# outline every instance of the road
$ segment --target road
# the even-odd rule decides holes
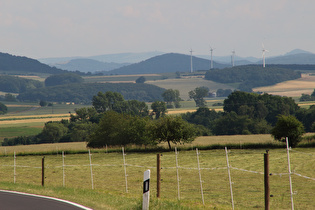
[[[0,210],[44,210],[42,209],[49,210],[57,210],[55,209],[62,210],[93,210],[89,208],[82,206],[82,205],[63,200],[55,198],[44,196],[30,194],[11,191],[0,190]]]

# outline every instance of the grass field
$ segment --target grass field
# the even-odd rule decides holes
[[[45,156],[45,188],[35,187],[41,185],[41,156],[16,156],[16,186],[7,183],[13,182],[13,156],[1,156],[0,165],[1,188],[17,189],[22,191],[35,192],[72,200],[96,209],[141,209],[142,181],[143,173],[146,169],[151,169],[151,187],[152,209],[207,209],[211,208],[222,209],[231,209],[231,201],[225,154],[224,150],[217,150],[201,151],[199,156],[203,191],[205,203],[204,208],[202,203],[196,151],[180,151],[178,155],[179,172],[180,204],[178,204],[178,197],[176,171],[175,152],[165,152],[161,158],[162,169],[161,198],[158,202],[155,198],[156,194],[156,153],[127,153],[126,158],[127,181],[128,193],[126,193],[126,185],[124,173],[122,153],[93,153],[91,157],[93,174],[93,184],[94,190],[92,190],[91,174],[88,154],[65,155],[65,187],[63,187],[63,179],[62,156],[60,154]],[[233,194],[236,209],[250,209],[255,208],[264,209],[263,158],[264,150],[231,150],[228,155],[231,167],[231,175],[233,183]],[[270,172],[274,174],[270,177],[271,193],[271,209],[290,209],[290,199],[286,149],[271,149],[270,154]],[[315,203],[313,196],[315,189],[315,180],[304,178],[296,175],[292,175],[295,205],[296,209],[314,209]],[[313,166],[315,162],[315,149],[293,149],[290,153],[292,171],[314,179],[315,173]],[[87,197],[81,200],[82,194]],[[126,202],[120,203],[123,198]],[[71,197],[69,192],[73,193]]]

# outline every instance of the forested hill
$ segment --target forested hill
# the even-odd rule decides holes
[[[141,62],[122,67],[108,72],[102,72],[105,74],[119,74],[123,75],[132,74],[146,74],[156,73],[179,72],[190,72],[190,65],[191,67],[190,60],[191,60],[190,55],[179,54],[175,53],[166,53],[168,54],[159,55]],[[210,61],[206,59],[198,58],[193,56],[193,70],[210,70]],[[229,66],[225,64],[221,64],[214,62],[214,68],[224,68]]]
[[[247,65],[245,66],[238,66],[231,68],[227,68],[219,70],[211,70],[206,73],[205,79],[210,80],[221,83],[239,83],[238,89],[245,91],[251,91],[252,88],[256,87],[274,85],[274,84],[289,80],[293,80],[301,77],[301,73],[293,70],[289,69],[280,68],[275,66],[273,67],[267,66],[264,69],[262,66],[252,65]]]
[[[24,74],[33,72],[38,73],[59,74],[67,72],[63,70],[48,66],[48,65],[40,63],[40,62],[34,59],[29,58],[20,56],[16,56],[5,53],[0,53],[0,71],[2,72],[6,72],[7,74],[11,72],[15,74],[18,73]]]
[[[55,86],[35,89],[24,92],[20,94],[17,98],[21,101],[38,101],[42,100],[52,102],[68,102],[83,103],[90,104],[93,96],[100,92],[108,92],[106,91],[118,92],[122,94],[126,100],[153,101],[162,100],[161,96],[165,89],[149,84],[129,83],[82,83],[80,84],[72,84]]]

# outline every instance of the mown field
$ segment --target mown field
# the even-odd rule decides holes
[[[126,185],[122,152],[107,153],[103,150],[93,151],[91,158],[93,178],[93,190],[92,190],[91,167],[88,154],[66,154],[64,159],[65,165],[63,166],[61,153],[45,156],[45,187],[41,189],[41,164],[42,156],[16,156],[16,184],[11,184],[14,180],[13,154],[0,157],[0,174],[1,180],[0,187],[4,189],[12,189],[58,197],[71,200],[96,209],[141,209],[142,183],[143,173],[146,169],[151,169],[151,209],[231,209],[231,200],[225,150],[200,150],[199,158],[201,170],[202,185],[205,205],[203,206],[202,201],[196,150],[180,151],[178,155],[180,200],[178,202],[178,184],[176,170],[176,157],[174,152],[163,152],[161,159],[161,176],[162,180],[161,187],[161,199],[156,200],[156,153],[127,153],[125,156],[127,176],[127,185]],[[228,154],[231,168],[231,174],[233,185],[233,196],[236,209],[264,209],[263,154],[266,150],[230,150]],[[295,209],[315,209],[315,202],[313,195],[315,188],[315,171],[314,167],[315,161],[315,149],[297,149],[290,150],[291,166],[292,171],[310,178],[306,178],[292,174],[294,197]],[[274,175],[270,176],[271,199],[271,209],[290,209],[290,204],[289,180],[286,149],[270,149],[270,171]]]

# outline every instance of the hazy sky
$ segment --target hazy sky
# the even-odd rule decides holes
[[[193,48],[194,54],[209,54],[209,45],[215,48],[214,55],[230,55],[234,48],[237,55],[261,57],[262,41],[269,52],[267,56],[280,55],[297,48],[309,51],[315,52],[315,0],[309,0],[0,0],[0,52],[35,58],[73,56],[87,56],[116,53],[157,51],[189,54],[189,49]]]

